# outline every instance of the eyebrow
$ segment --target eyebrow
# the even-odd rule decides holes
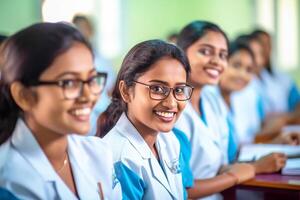
[[[159,80],[151,80],[148,82],[154,83],[152,82],[156,83],[160,83],[165,85],[169,85],[167,82]],[[176,83],[176,85],[187,85],[187,83],[185,82],[178,82],[180,83]]]
[[[80,74],[77,72],[72,72],[68,71],[66,72],[65,72],[56,76],[55,78],[58,79],[62,77],[67,75],[71,75],[76,76]],[[91,70],[88,72],[90,74],[97,71],[96,70],[95,68]]]
[[[203,43],[204,44],[199,44],[199,47],[206,46],[204,47],[208,47],[214,49],[215,49],[215,47],[209,44]],[[221,51],[229,52],[228,51],[227,49],[221,49]]]

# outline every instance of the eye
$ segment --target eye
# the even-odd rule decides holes
[[[204,49],[200,49],[199,52],[200,53],[203,55],[207,56],[212,54],[212,51],[211,50],[207,48],[202,48]]]
[[[236,69],[237,69],[241,68],[241,64],[238,62],[236,62],[232,64],[232,67]]]
[[[176,94],[183,94],[185,89],[184,90],[184,86],[181,86],[177,87],[174,89]]]
[[[71,80],[62,80],[61,82],[62,84],[61,85],[65,88],[77,88],[79,85],[79,81],[77,80],[73,80],[69,79]]]
[[[100,77],[96,76],[94,76],[90,78],[88,83],[90,84],[88,85],[100,85],[98,84],[102,82],[101,81]]]
[[[246,70],[249,74],[254,74],[254,70],[252,66],[248,66]]]
[[[221,52],[219,56],[222,60],[227,60],[228,56],[229,55],[225,52]]]
[[[164,94],[165,92],[165,90],[163,86],[155,85],[151,85],[150,87],[150,91],[153,93],[160,94]]]

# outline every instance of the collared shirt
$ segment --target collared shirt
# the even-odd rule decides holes
[[[10,139],[0,146],[0,186],[10,191],[21,199],[66,199],[71,200],[77,198],[59,176],[54,169],[31,132],[20,118]],[[111,154],[107,147],[99,138],[93,137],[87,137],[75,135],[68,135],[68,151],[69,161],[72,168],[72,172],[77,191],[80,199],[100,199],[98,183],[101,184],[105,199],[121,199],[121,191],[119,183],[113,187],[113,168]]]
[[[221,166],[228,163],[227,153],[228,143],[228,128],[226,120],[223,115],[222,107],[219,107],[220,103],[216,103],[217,99],[208,87],[204,89],[201,94],[199,105],[202,117],[195,111],[190,102],[188,102],[183,112],[179,118],[175,126],[178,129],[184,132],[188,138],[192,153],[191,152],[190,166],[195,180],[196,179],[206,179],[216,177]],[[220,197],[217,193],[216,195],[212,195],[202,199],[219,199]]]
[[[283,73],[276,70],[273,71],[273,74],[270,74],[267,70],[263,69],[261,73],[261,79],[258,83],[261,88],[262,88],[264,96],[263,96],[265,112],[266,114],[279,113],[293,111],[296,106],[300,103],[300,98],[299,91],[295,83],[288,75]]]
[[[242,144],[252,143],[255,137],[256,133],[260,130],[262,122],[265,116],[263,98],[261,92],[261,88],[257,88],[257,80],[258,79],[254,78],[247,87],[240,91],[232,93],[230,99],[231,109],[230,109],[233,114],[233,122],[238,142]]]
[[[162,199],[166,200],[171,199],[183,199],[184,197],[182,174],[184,170],[181,163],[179,142],[173,132],[163,133],[158,133],[157,139],[155,143],[159,157],[159,161],[154,155],[149,147],[137,130],[129,120],[124,112],[115,126],[104,138],[110,145],[114,147],[113,152],[114,162],[116,174],[122,186],[123,198],[132,200],[142,199],[151,200],[158,199]]]

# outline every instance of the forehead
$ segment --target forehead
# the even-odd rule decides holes
[[[143,74],[138,80],[150,81],[151,80],[161,80],[169,83],[186,82],[186,77],[187,75],[184,66],[177,60],[173,58],[162,58],[156,62],[150,67],[148,71]]]
[[[227,51],[227,42],[223,34],[220,33],[215,31],[206,31],[206,33],[204,35],[191,45],[191,46],[195,46],[208,45],[213,46],[215,48],[225,50]]]
[[[246,58],[249,59],[247,58],[251,59],[252,58],[250,54],[247,50],[241,49],[238,50],[231,55],[229,59],[239,58],[242,59]]]
[[[45,76],[50,77],[54,77],[67,72],[76,73],[80,74],[81,73],[89,72],[90,71],[94,68],[93,61],[93,57],[91,51],[84,45],[78,42],[76,42],[65,52],[61,54],[56,57],[51,65],[43,72],[42,77]]]

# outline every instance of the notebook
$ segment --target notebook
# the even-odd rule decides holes
[[[277,144],[249,144],[248,145],[244,145],[241,149],[238,157],[238,161],[243,162],[255,161],[264,156],[274,152],[278,152],[285,153],[288,157],[288,159],[286,165],[282,170],[282,174],[289,175],[300,175],[300,146],[283,145]]]

